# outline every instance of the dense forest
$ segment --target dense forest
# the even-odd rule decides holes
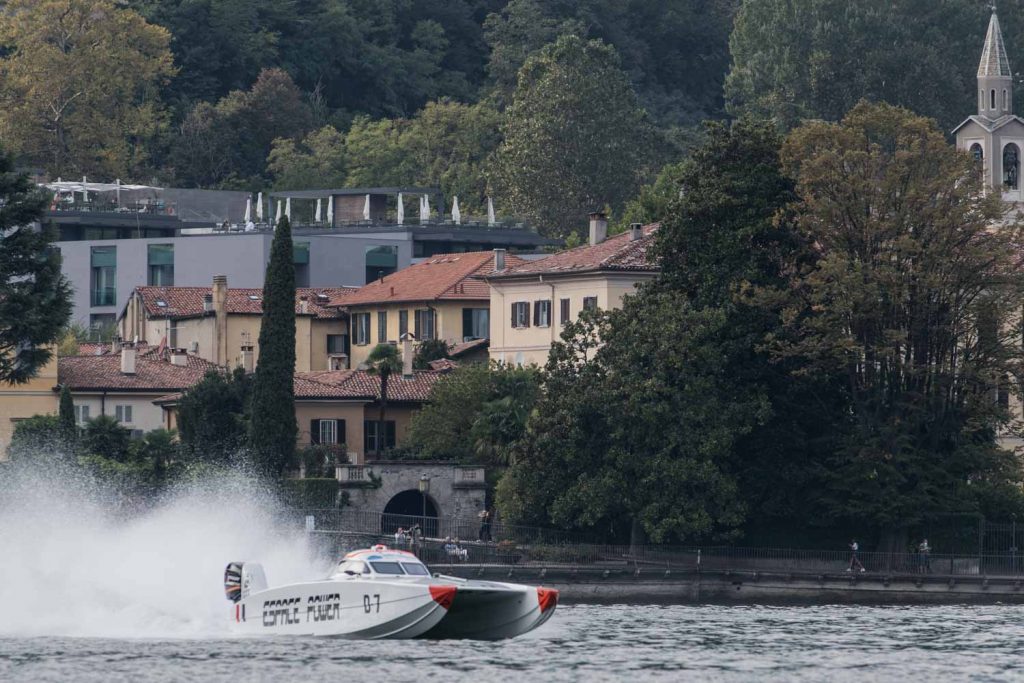
[[[973,81],[989,9],[984,0],[0,0],[0,141],[24,166],[56,176],[143,181],[194,187],[256,190],[339,185],[433,184],[458,197],[465,211],[477,213],[492,195],[501,211],[526,218],[552,234],[566,234],[594,207],[607,206],[618,220],[647,219],[653,198],[626,205],[666,167],[669,175],[700,137],[700,121],[749,114],[772,118],[787,131],[809,117],[837,120],[861,98],[898,104],[935,119],[946,131],[973,110]],[[1024,0],[1004,0],[1000,8],[1012,64],[1024,64]]]

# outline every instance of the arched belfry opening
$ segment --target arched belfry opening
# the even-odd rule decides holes
[[[1020,149],[1015,143],[1007,143],[1003,150],[1003,186],[1006,191],[1014,191],[1019,189],[1020,161]]]

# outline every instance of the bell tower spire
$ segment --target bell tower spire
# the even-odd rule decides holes
[[[977,74],[979,94],[978,101],[979,108],[978,114],[991,120],[1012,114],[1012,74],[995,5],[993,3],[992,12]]]

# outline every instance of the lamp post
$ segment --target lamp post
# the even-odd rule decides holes
[[[430,478],[424,473],[420,478],[418,484],[418,489],[421,494],[422,504],[422,528],[425,533],[426,504],[427,502],[427,494],[429,493],[430,485]]]

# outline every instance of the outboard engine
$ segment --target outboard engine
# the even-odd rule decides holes
[[[243,598],[254,592],[266,590],[267,584],[264,572],[261,565],[256,563],[230,562],[225,569],[224,580],[225,595],[229,601],[236,603]]]

